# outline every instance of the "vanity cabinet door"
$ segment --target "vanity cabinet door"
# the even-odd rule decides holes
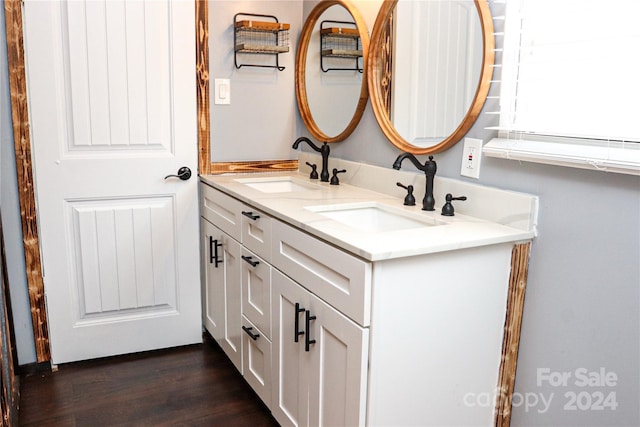
[[[367,380],[369,330],[361,327],[312,294],[310,306],[310,315],[316,319],[310,322],[309,328],[305,332],[316,343],[310,346],[309,387],[309,424],[315,426],[360,426],[365,425]]]
[[[225,352],[239,371],[242,372],[241,323],[241,250],[239,243],[206,220],[202,218],[203,250],[203,281],[204,285],[203,294],[203,310],[205,327]]]
[[[274,373],[274,389],[272,395],[272,414],[282,426],[351,426],[364,425],[366,409],[366,388],[368,357],[368,330],[358,325],[275,269],[272,276],[274,333],[273,341]]]
[[[216,264],[216,260],[222,260],[221,245],[222,232],[202,217],[201,222],[202,244],[202,279],[203,287],[202,291],[203,317],[203,322],[206,328],[214,339],[218,340],[222,338],[224,334],[225,323],[224,314],[224,296],[223,271],[221,266]]]
[[[305,311],[309,306],[310,294],[301,287],[278,271],[274,269],[272,273],[272,290],[273,294],[272,303],[273,335],[273,367],[272,414],[281,426],[308,426],[308,365],[309,354],[305,352],[304,317]]]

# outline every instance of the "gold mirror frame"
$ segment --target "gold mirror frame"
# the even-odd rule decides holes
[[[367,67],[370,40],[365,22],[356,8],[346,0],[325,0],[316,5],[305,22],[301,34],[296,54],[295,77],[296,98],[301,117],[311,135],[316,139],[323,142],[339,142],[347,138],[356,128],[364,112],[368,100]],[[352,16],[359,32],[363,51],[363,78],[358,102],[353,117],[343,131],[336,136],[330,137],[321,130],[313,118],[308,102],[306,86],[306,65],[307,53],[315,25],[322,13],[335,4],[345,8]]]
[[[384,0],[376,19],[372,33],[367,66],[368,77],[367,82],[374,114],[381,129],[392,144],[403,151],[418,155],[439,153],[458,143],[474,124],[485,102],[490,86],[495,56],[495,47],[493,22],[487,0],[473,0],[479,15],[483,40],[483,60],[477,89],[471,105],[466,114],[455,130],[441,142],[435,145],[423,148],[412,145],[401,136],[395,128],[387,112],[385,97],[382,86],[379,82],[390,77],[381,75],[385,69],[386,53],[390,48],[389,41],[384,39],[388,22],[399,0]]]

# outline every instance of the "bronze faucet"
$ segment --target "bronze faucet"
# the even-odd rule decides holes
[[[409,158],[416,168],[425,173],[426,181],[426,188],[425,195],[423,199],[423,205],[422,210],[429,211],[434,211],[435,200],[433,196],[433,182],[437,169],[437,165],[432,156],[430,156],[423,166],[413,154],[406,152],[397,157],[397,158],[393,164],[393,169],[399,170],[404,159]]]
[[[321,147],[317,147],[312,141],[305,137],[300,137],[293,143],[292,148],[297,149],[301,141],[307,142],[310,147],[316,151],[321,153],[322,159],[322,167],[320,177],[321,182],[329,182],[328,159],[330,151],[329,145],[325,142]]]

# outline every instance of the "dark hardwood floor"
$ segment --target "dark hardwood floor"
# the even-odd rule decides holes
[[[21,426],[234,426],[278,426],[266,407],[245,382],[232,364],[215,342],[207,334],[203,344],[117,357],[61,365],[58,372],[39,373],[22,377],[19,420]]]

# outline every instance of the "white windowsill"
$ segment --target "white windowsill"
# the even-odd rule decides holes
[[[625,174],[640,175],[640,143],[600,142],[576,143],[562,140],[556,141],[542,141],[522,139],[494,138],[483,147],[483,154],[492,157],[547,164]]]

